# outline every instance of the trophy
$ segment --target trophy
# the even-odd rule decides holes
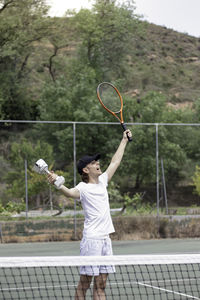
[[[51,174],[49,170],[48,171],[48,166],[46,162],[43,159],[39,159],[35,164],[33,168],[33,170],[39,174]],[[57,176],[55,181],[54,184],[57,189],[60,189],[63,184],[64,184],[65,180],[63,176]]]

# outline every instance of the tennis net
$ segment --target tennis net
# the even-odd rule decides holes
[[[44,256],[36,257],[0,257],[0,299],[6,300],[16,299],[36,299],[40,300],[47,299],[75,299],[76,288],[80,279],[79,270],[80,266],[111,266],[115,266],[115,272],[108,276],[105,289],[106,299],[121,299],[144,299],[158,299],[171,299],[175,300],[182,299],[200,299],[200,254],[193,254],[179,255],[140,255],[108,256],[100,257],[94,256],[90,257],[70,256],[54,256],[48,257]],[[92,299],[94,283],[91,284],[85,299]]]

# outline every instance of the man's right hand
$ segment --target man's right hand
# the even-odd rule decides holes
[[[55,182],[57,177],[59,176],[52,171],[47,175],[49,176],[47,176],[49,183],[54,184],[54,182]]]

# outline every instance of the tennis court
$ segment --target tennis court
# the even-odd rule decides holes
[[[109,260],[104,262],[95,260],[95,262],[90,260],[87,264],[110,264],[115,265],[116,272],[110,276],[107,282],[106,293],[107,299],[174,299],[200,299],[200,239],[194,239],[178,240],[169,239],[165,240],[125,241],[113,241],[113,248],[115,255],[114,261]],[[75,291],[79,278],[79,266],[88,262],[79,258],[79,242],[40,243],[14,244],[1,244],[0,248],[1,264],[4,258],[11,267],[1,268],[1,283],[0,298],[5,300],[12,299],[73,299]],[[92,288],[87,294],[87,299],[91,299]],[[13,269],[13,257],[18,257],[17,266],[15,261]]]
[[[141,240],[114,241],[112,241],[114,255],[122,255],[145,254],[161,254],[196,253],[200,253],[200,238],[193,239],[179,239]],[[79,255],[79,241],[69,241],[67,242],[51,242],[47,243],[43,242],[41,243],[37,242],[35,243],[18,243],[0,244],[0,257],[5,256],[64,256],[68,256]]]

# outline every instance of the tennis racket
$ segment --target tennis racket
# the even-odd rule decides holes
[[[123,100],[121,95],[118,90],[113,84],[107,82],[103,82],[99,84],[97,88],[97,96],[100,102],[104,109],[117,118],[117,119],[120,123],[124,131],[127,129],[123,119]],[[127,135],[129,142],[132,141],[132,138]]]

